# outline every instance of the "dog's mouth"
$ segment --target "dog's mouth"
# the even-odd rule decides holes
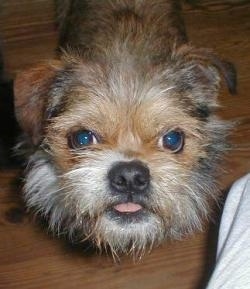
[[[114,220],[119,223],[124,224],[138,223],[144,221],[147,216],[147,211],[145,207],[138,203],[129,202],[125,202],[123,203],[119,203],[114,205],[108,209],[108,214],[110,219]]]
[[[144,208],[139,204],[131,202],[126,202],[128,203],[122,203],[118,204],[113,207],[114,211],[117,211],[118,213],[125,214],[131,214],[136,213],[142,210]]]

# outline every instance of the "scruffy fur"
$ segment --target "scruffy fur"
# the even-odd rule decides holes
[[[233,67],[230,63],[220,60],[211,50],[195,48],[189,45],[180,13],[179,1],[163,0],[66,0],[57,2],[60,36],[60,59],[44,62],[19,74],[15,81],[15,102],[17,119],[24,132],[25,140],[19,147],[25,147],[27,162],[24,196],[28,205],[47,218],[52,231],[66,234],[79,240],[89,239],[101,248],[106,247],[111,249],[114,255],[121,253],[139,254],[147,248],[158,244],[166,239],[177,239],[202,227],[202,221],[209,216],[211,203],[218,199],[219,194],[215,179],[216,175],[220,171],[219,162],[226,149],[225,141],[228,125],[215,116],[221,75],[225,80],[231,93],[235,92],[236,81]],[[141,204],[143,208],[143,218],[131,218],[125,222],[119,217],[115,217],[108,211],[118,203],[127,202],[127,195],[112,193],[107,176],[112,167],[119,162],[130,162],[135,160],[142,162],[150,170],[150,186],[146,196],[132,196],[132,202]],[[80,129],[87,129],[98,133],[102,141],[80,150],[69,148],[69,135]],[[180,129],[185,136],[183,149],[177,153],[162,147],[160,141],[165,132]]]

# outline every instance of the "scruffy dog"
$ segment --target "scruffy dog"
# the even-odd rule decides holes
[[[202,220],[209,215],[211,201],[218,199],[218,190],[215,179],[219,166],[219,162],[226,148],[225,141],[229,125],[215,116],[221,75],[225,79],[230,92],[234,94],[236,83],[234,69],[230,63],[221,60],[209,50],[195,48],[189,45],[179,12],[180,8],[178,1],[164,0],[65,0],[59,1],[60,37],[61,52],[59,59],[42,63],[19,74],[15,81],[15,101],[16,115],[25,137],[24,145],[27,158],[27,166],[24,193],[27,205],[46,217],[52,231],[66,234],[79,240],[90,239],[98,248],[111,248],[112,254],[128,253],[139,254],[147,248],[160,243],[165,239],[176,239],[201,228]]]

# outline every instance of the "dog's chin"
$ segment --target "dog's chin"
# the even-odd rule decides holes
[[[115,206],[106,210],[102,216],[98,219],[94,238],[97,244],[110,248],[115,255],[119,255],[121,253],[130,253],[136,255],[141,255],[147,250],[160,243],[164,239],[165,233],[163,222],[158,216],[142,207],[139,209],[140,205],[134,204],[122,204],[119,206]]]

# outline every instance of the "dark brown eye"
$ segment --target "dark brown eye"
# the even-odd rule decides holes
[[[89,130],[80,130],[71,134],[68,139],[69,144],[70,148],[75,149],[79,149],[87,147],[94,144],[97,144],[98,142],[96,135],[91,131]]]
[[[168,132],[160,138],[160,145],[164,148],[170,150],[175,153],[180,152],[182,149],[184,145],[184,133],[181,131],[177,130],[173,130]]]

